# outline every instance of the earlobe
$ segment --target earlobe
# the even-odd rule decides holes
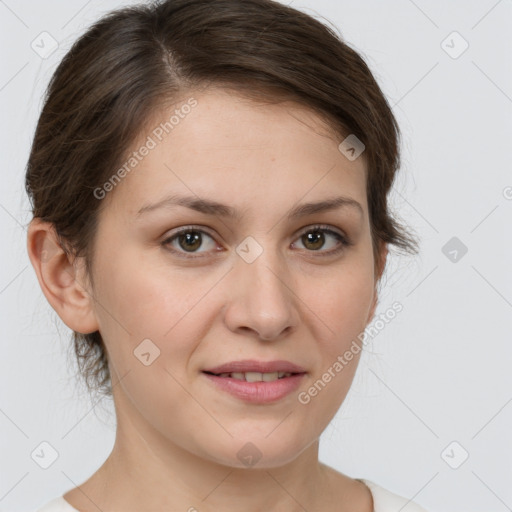
[[[42,291],[49,303],[63,321],[70,329],[84,334],[97,331],[99,327],[94,313],[92,291],[86,286],[84,272],[79,266],[80,261],[67,255],[60,245],[53,225],[38,218],[34,218],[29,225],[27,232],[27,247],[29,258],[34,269]]]

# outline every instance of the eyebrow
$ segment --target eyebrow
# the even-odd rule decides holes
[[[163,208],[170,208],[174,206],[182,206],[204,214],[229,218],[239,221],[242,219],[242,213],[233,207],[211,200],[194,196],[184,196],[172,195],[152,204],[146,204],[137,212],[136,216],[137,220],[142,214]],[[318,213],[330,211],[341,208],[349,208],[359,212],[362,217],[365,213],[360,203],[349,197],[339,196],[320,201],[304,203],[299,205],[294,208],[287,214],[287,219],[292,220]]]

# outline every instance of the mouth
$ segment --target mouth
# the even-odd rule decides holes
[[[203,373],[222,378],[229,378],[241,381],[252,382],[270,382],[298,375],[304,374],[306,372],[286,372],[282,371],[274,372],[231,372],[215,373],[207,371],[203,371]]]
[[[273,378],[282,378],[288,374],[306,373],[305,368],[286,360],[262,361],[249,359],[232,361],[213,367],[203,369],[204,372],[220,376],[224,376],[228,374],[239,376],[239,374],[247,375],[251,378],[259,377],[259,375],[269,375]]]
[[[307,373],[304,368],[287,361],[262,362],[250,360],[235,361],[200,371],[216,389],[240,400],[253,404],[268,404],[282,399],[297,390]]]

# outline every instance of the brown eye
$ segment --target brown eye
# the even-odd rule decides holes
[[[200,233],[196,231],[191,231],[183,234],[178,235],[177,239],[179,246],[187,251],[189,250],[193,251],[199,248],[202,242]]]
[[[347,238],[340,233],[331,229],[321,226],[315,226],[310,228],[301,235],[300,240],[303,245],[308,252],[317,252],[321,255],[330,255],[335,254],[351,244]],[[331,249],[324,250],[320,250],[326,246],[331,246]],[[329,242],[329,239],[334,241]]]
[[[171,251],[181,256],[190,258],[195,257],[202,257],[203,253],[207,253],[209,249],[214,249],[216,245],[212,237],[204,231],[190,227],[181,228],[181,229],[163,241],[162,245],[166,247]],[[206,245],[206,250],[202,251],[197,251],[201,248]],[[210,248],[208,248],[208,243],[210,244]]]
[[[205,257],[213,251],[219,251],[218,246],[212,236],[207,233],[203,230],[190,226],[181,228],[161,243],[170,251],[180,257],[192,259],[193,258]],[[347,237],[338,232],[323,226],[314,226],[303,232],[299,239],[306,252],[311,253],[318,253],[314,256],[333,256],[352,244]]]
[[[301,239],[304,245],[308,248],[312,250],[316,250],[321,249],[325,242],[325,234],[320,231],[315,231],[313,232],[308,232],[307,234],[303,235]]]

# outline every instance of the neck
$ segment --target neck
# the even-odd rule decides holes
[[[237,511],[281,510],[291,512],[318,509],[313,506],[317,501],[318,490],[322,488],[323,469],[318,460],[318,440],[311,445],[293,461],[283,466],[266,469],[250,468],[235,468],[220,464],[196,455],[159,436],[133,431],[134,425],[130,424],[118,430],[115,446],[108,460],[110,475],[115,475],[116,487],[121,492],[117,498],[131,498],[119,503],[119,509],[148,510],[221,510],[226,512]],[[140,496],[142,502],[134,504],[133,495]]]
[[[81,488],[81,498],[71,491],[64,496],[74,506],[80,510],[138,510],[222,511],[227,512],[243,510],[249,511],[278,510],[293,512],[321,509],[333,478],[326,467],[318,461],[318,439],[310,445],[292,461],[282,466],[269,468],[238,468],[224,465],[192,453],[174,443],[146,422],[142,416],[135,414],[129,416],[118,411],[116,439],[112,452],[102,466]],[[121,412],[130,408],[120,407]]]

